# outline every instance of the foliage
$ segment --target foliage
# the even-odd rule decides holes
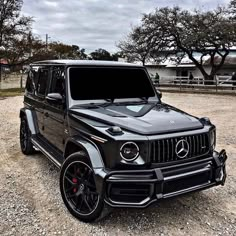
[[[1,50],[1,54],[0,56],[4,56],[2,54],[6,54],[9,47],[13,46],[15,43],[17,44],[21,42],[29,32],[31,27],[32,19],[31,17],[27,17],[20,15],[20,12],[22,7],[23,1],[21,0],[0,0],[0,47],[5,48],[5,51]]]
[[[230,17],[228,13],[228,9],[219,7],[212,11],[191,11],[183,10],[178,7],[171,8],[167,7],[163,8],[159,8],[149,14],[144,14],[141,25],[133,30],[128,37],[128,40],[122,41],[119,46],[128,57],[130,52],[133,56],[138,55],[142,59],[144,54],[145,58],[160,57],[158,56],[171,53],[174,55],[179,54],[182,60],[183,56],[188,56],[201,72],[206,79],[213,79],[216,72],[221,68],[225,61],[225,59],[228,55],[231,47],[236,45],[236,24]],[[210,74],[205,70],[204,65],[205,61],[208,57],[211,68]],[[129,52],[129,48],[135,49]],[[127,47],[122,47],[124,45]]]
[[[111,54],[107,51],[104,49],[98,48],[100,49],[95,50],[95,51],[90,53],[90,59],[95,60],[101,60],[114,61],[118,61],[118,54]]]

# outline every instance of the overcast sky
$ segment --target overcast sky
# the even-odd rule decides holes
[[[103,48],[111,52],[117,51],[116,44],[131,30],[131,26],[137,25],[140,21],[142,13],[147,13],[158,7],[178,5],[184,8],[191,9],[196,8],[211,9],[220,4],[221,5],[228,4],[230,0],[116,0],[34,0],[24,0],[24,4],[22,10],[25,15],[33,16],[35,21],[33,25],[33,32],[45,39],[46,32],[50,37],[49,41],[60,41],[69,44],[76,44],[81,48],[85,48],[87,53],[99,48]]]

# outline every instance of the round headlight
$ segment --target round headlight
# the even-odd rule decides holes
[[[123,144],[120,150],[120,154],[122,158],[126,161],[130,162],[135,160],[139,155],[139,148],[137,144],[133,142],[127,142]]]

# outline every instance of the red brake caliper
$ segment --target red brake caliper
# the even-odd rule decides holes
[[[72,178],[72,182],[75,183],[79,182],[78,181],[76,178]],[[77,190],[76,188],[73,188],[73,189],[74,194]]]

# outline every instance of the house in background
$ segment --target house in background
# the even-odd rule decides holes
[[[8,72],[10,71],[9,65],[7,60],[5,59],[0,59],[0,67],[1,73]]]
[[[197,65],[193,64],[191,60],[187,58],[183,58],[181,62],[177,65],[175,61],[170,58],[165,61],[165,62],[157,64],[149,61],[145,65],[149,73],[152,78],[158,73],[159,77],[162,82],[167,82],[177,77],[177,78],[181,78],[186,79],[189,77],[191,71],[195,79],[203,79],[203,76],[200,71],[196,66]],[[233,72],[236,72],[236,49],[232,49],[228,56],[227,57],[224,64],[220,70],[216,74],[218,79],[223,80],[227,80],[231,78]],[[204,67],[207,73],[210,73],[211,68],[210,64],[210,60],[209,58],[205,58],[204,63]],[[220,61],[220,60],[219,56],[215,58],[216,61]]]

